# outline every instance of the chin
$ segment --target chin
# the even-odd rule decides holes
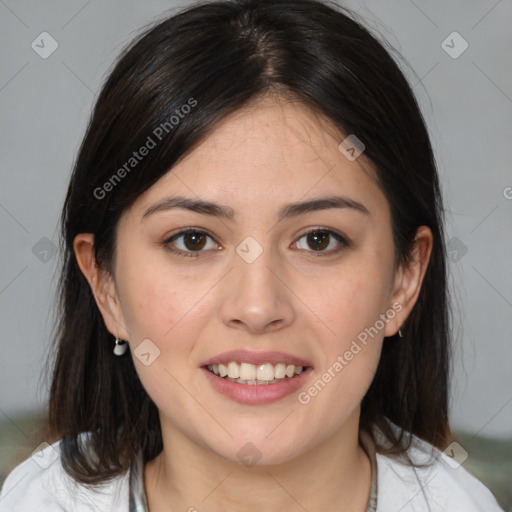
[[[271,441],[263,436],[260,439],[253,436],[251,441],[250,439],[238,439],[231,440],[225,450],[220,450],[219,446],[215,447],[211,447],[219,456],[231,462],[244,465],[248,468],[279,465],[292,461],[304,451],[297,453],[297,446],[305,447],[288,436],[288,444],[284,446],[281,439]]]

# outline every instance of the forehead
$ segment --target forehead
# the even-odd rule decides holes
[[[180,163],[190,159],[198,160],[204,158],[222,163],[227,168],[246,161],[257,163],[280,164],[286,170],[286,162],[293,162],[295,176],[300,173],[301,168],[313,162],[317,168],[323,166],[328,169],[351,162],[346,158],[340,158],[342,154],[339,149],[339,145],[347,136],[329,119],[298,100],[292,99],[284,99],[279,96],[265,96],[224,118],[194,151],[183,158]],[[363,153],[353,166],[369,172],[371,165]],[[300,162],[300,166],[295,165]]]
[[[339,148],[339,144],[348,136],[339,130],[327,119],[319,115],[299,101],[263,98],[228,116],[216,125],[207,137],[174,165],[172,169],[139,198],[134,206],[139,210],[144,209],[167,195],[183,195],[231,204],[235,211],[257,207],[278,208],[282,203],[309,199],[320,196],[342,194],[358,201],[374,202],[373,208],[386,207],[386,201],[375,180],[375,171],[364,153],[351,162]]]

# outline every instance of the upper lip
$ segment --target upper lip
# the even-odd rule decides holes
[[[275,351],[258,352],[239,349],[226,352],[217,355],[200,364],[203,366],[222,364],[232,361],[249,363],[254,365],[258,365],[266,363],[274,364],[283,363],[288,365],[303,366],[311,366],[311,363],[299,357],[281,352]]]

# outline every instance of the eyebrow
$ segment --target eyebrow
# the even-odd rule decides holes
[[[176,196],[162,199],[148,208],[143,215],[142,220],[158,212],[166,211],[178,208],[188,210],[202,214],[224,219],[233,220],[236,212],[232,208],[228,206],[202,200],[198,200],[182,196]],[[371,215],[368,209],[361,203],[347,197],[336,195],[301,202],[285,204],[279,211],[277,215],[278,221],[311,212],[335,208],[344,209],[351,209],[369,216]]]

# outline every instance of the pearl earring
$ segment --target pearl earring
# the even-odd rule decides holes
[[[124,354],[128,348],[128,344],[124,341],[116,337],[114,350],[113,351],[116,356],[120,356]]]

